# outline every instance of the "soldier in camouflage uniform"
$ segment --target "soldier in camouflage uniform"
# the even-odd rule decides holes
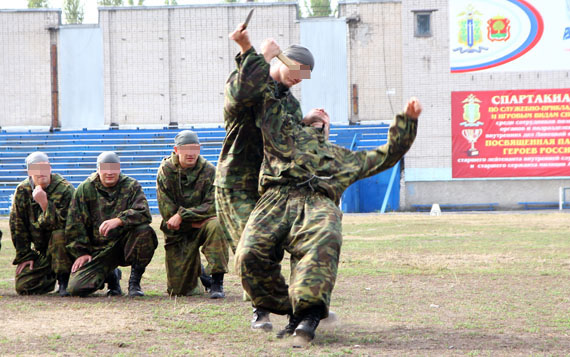
[[[192,295],[202,293],[197,282],[201,272],[200,249],[208,262],[206,272],[212,275],[210,298],[224,298],[223,283],[224,274],[227,273],[228,254],[228,242],[216,217],[213,182],[215,177],[215,167],[200,155],[200,145],[197,134],[189,130],[176,134],[174,152],[163,160],[157,174],[157,195],[160,213],[162,217],[161,228],[165,235],[165,256],[168,290],[169,294],[178,295]]]
[[[300,104],[288,89],[309,76],[293,76],[281,62],[275,62],[271,67],[270,75],[268,70],[270,65],[259,56],[251,45],[247,30],[243,30],[243,23],[229,36],[240,46],[241,51],[235,58],[237,68],[229,75],[225,89],[224,119],[227,132],[218,161],[215,184],[217,216],[225,231],[234,252],[249,216],[259,198],[258,187],[259,172],[263,155],[263,144],[260,130],[255,124],[256,117],[260,115],[262,89],[270,86],[279,93],[275,94],[285,103],[288,111],[301,116]],[[268,312],[261,309],[254,309],[253,317],[251,325],[252,329],[272,330]],[[296,46],[292,46],[283,53],[293,59]],[[268,73],[260,80],[259,71]]]
[[[70,243],[67,246],[75,261],[73,265],[68,290],[74,296],[86,296],[104,287],[104,282],[108,284],[108,296],[122,295],[120,284],[121,273],[117,266],[131,266],[128,292],[129,296],[140,296],[144,294],[139,284],[146,267],[150,262],[158,244],[156,234],[150,225],[152,219],[147,200],[139,183],[134,179],[120,173],[120,159],[114,152],[102,152],[97,159],[97,171],[80,184],[73,196],[66,225],[66,237]]]
[[[58,174],[51,173],[51,168],[47,154],[36,152],[29,155],[26,160],[29,177],[19,184],[15,191],[13,203],[10,215],[10,227],[12,239],[17,254],[12,264],[17,265],[15,283],[17,293],[23,295],[47,293],[53,291],[57,277],[60,297],[69,295],[66,291],[72,262],[66,251],[64,231],[68,209],[74,190],[73,186]]]
[[[390,129],[387,144],[370,151],[354,152],[328,142],[323,128],[299,124],[300,118],[291,114],[272,90],[265,90],[263,102],[263,115],[258,117],[257,124],[261,129],[264,141],[264,159],[261,170],[260,183],[261,196],[245,228],[236,253],[236,260],[244,288],[251,297],[254,305],[278,314],[290,314],[289,323],[284,330],[279,332],[278,337],[294,334],[302,344],[312,340],[320,320],[327,317],[331,295],[335,282],[342,239],[341,228],[342,214],[338,207],[341,195],[350,185],[358,180],[374,175],[395,165],[408,150],[416,136],[417,120],[422,108],[414,98],[409,101],[404,113],[397,115]],[[284,249],[291,254],[292,268],[289,287],[281,273],[280,263]],[[281,52],[276,43],[272,42],[265,46],[264,55],[276,56]],[[258,80],[251,79],[255,83],[263,83],[263,77],[268,74],[260,71]]]

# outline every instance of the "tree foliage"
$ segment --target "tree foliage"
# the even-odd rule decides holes
[[[98,4],[101,6],[123,6],[123,0],[98,0]]]
[[[72,24],[79,24],[83,22],[84,16],[84,11],[82,3],[81,5],[81,0],[65,0],[64,3],[64,10],[63,8],[64,13],[67,23]]]
[[[305,6],[309,17],[325,17],[330,16],[332,12],[330,0],[305,0]]]
[[[28,0],[28,8],[46,8],[49,6],[48,1],[49,0]]]

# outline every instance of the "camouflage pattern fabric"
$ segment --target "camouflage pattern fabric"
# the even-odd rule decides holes
[[[54,290],[56,281],[56,275],[51,266],[51,259],[46,256],[37,256],[34,260],[33,270],[30,270],[29,266],[25,267],[23,271],[15,277],[15,290],[20,295],[33,295],[46,294],[51,292]]]
[[[158,243],[155,231],[147,224],[141,224],[137,226],[130,226],[128,230],[122,230],[116,229],[111,232],[109,238],[111,243],[102,249],[92,253],[92,261],[84,265],[77,271],[71,274],[67,291],[73,296],[86,296],[96,291],[104,288],[105,279],[113,270],[119,266],[128,266],[139,265],[145,267],[150,263]]]
[[[261,132],[255,124],[255,117],[259,109],[258,99],[261,95],[262,90],[251,90],[255,88],[263,88],[270,79],[269,74],[269,66],[262,57],[257,56],[253,48],[243,54],[238,54],[235,59],[236,69],[229,75],[225,86],[224,119],[226,134],[219,157],[215,182],[215,186],[237,190],[257,191],[259,171],[263,155],[263,146]],[[264,85],[255,83],[260,80]]]
[[[200,247],[208,263],[205,268],[206,274],[219,273],[228,273],[227,269],[229,257],[228,250],[228,244],[223,232],[216,218],[205,223],[202,227],[177,235],[165,234],[165,246],[167,281],[167,292],[171,295],[179,295],[183,296],[196,295],[203,292],[198,283],[201,270],[200,251]]]
[[[65,248],[66,242],[64,232],[69,205],[74,191],[73,186],[58,174],[51,174],[51,183],[45,190],[49,204],[44,212],[40,206],[33,198],[33,188],[30,182],[31,178],[27,178],[17,186],[10,214],[10,227],[12,239],[17,255],[13,261],[14,266],[29,260],[34,261],[34,269],[30,271],[27,267],[16,279],[16,289],[19,294],[41,294],[53,290],[55,279],[55,274],[70,272],[72,261]],[[51,289],[47,288],[51,285]]]
[[[257,120],[264,137],[264,159],[261,170],[260,185],[261,194],[266,188],[276,185],[306,185],[326,195],[338,204],[343,193],[350,185],[358,180],[374,175],[395,165],[411,147],[417,132],[417,120],[408,118],[402,113],[397,115],[389,128],[388,143],[373,150],[354,152],[334,144],[325,139],[321,129],[298,124],[298,118],[293,117],[288,110],[284,109],[279,98],[269,95],[264,102],[266,107],[265,116]]]
[[[388,143],[370,151],[354,152],[328,142],[321,129],[299,125],[296,119],[282,109],[277,99],[269,97],[265,99],[266,115],[258,122],[264,136],[264,159],[260,181],[262,195],[245,228],[236,256],[244,290],[251,296],[254,305],[278,314],[293,313],[298,315],[311,306],[324,306],[323,318],[327,317],[330,298],[335,282],[342,239],[341,230],[342,215],[338,207],[338,201],[348,186],[356,181],[373,175],[394,166],[409,149],[415,138],[417,130],[417,120],[409,118],[402,114],[397,115],[389,130]],[[280,272],[281,252],[284,249],[291,253],[292,260],[291,285],[288,289]]]
[[[225,234],[228,240],[233,253],[235,254],[237,245],[251,213],[255,207],[256,203],[260,197],[257,191],[235,190],[218,187],[216,187],[215,191],[217,215],[221,225],[225,230]]]
[[[255,121],[264,115],[263,110],[262,99],[271,92],[282,103],[284,110],[298,117],[300,122],[302,116],[299,102],[291,93],[287,87],[273,80],[269,75],[269,65],[261,54],[256,53],[253,47],[245,53],[236,55],[236,68],[227,79],[225,90],[224,117],[226,136],[218,161],[215,186],[220,189],[216,189],[216,206],[221,224],[234,252],[250,213],[259,197],[258,190],[259,173],[263,155],[263,144],[261,132]]]
[[[251,216],[238,249],[238,263],[244,290],[252,297],[253,305],[278,314],[296,313],[314,305],[323,305],[328,308],[337,273],[338,259],[342,240],[341,229],[342,214],[334,202],[325,196],[306,187],[300,188],[273,186],[262,196]],[[283,257],[283,249],[291,253],[292,267],[289,288],[281,272],[281,261]]]
[[[157,175],[157,195],[160,213],[162,217],[161,228],[165,235],[165,260],[167,275],[167,291],[173,295],[192,295],[202,291],[198,288],[198,280],[201,271],[200,248],[208,263],[206,267],[206,273],[227,273],[227,268],[229,257],[227,239],[217,219],[214,201],[214,187],[215,167],[200,155],[194,167],[185,169],[180,166],[178,156],[174,153],[169,157],[165,158],[162,162]],[[178,231],[168,229],[167,222],[176,213],[180,214],[182,222]],[[201,222],[211,218],[199,228],[192,228],[192,222]]]
[[[83,295],[85,291],[102,288],[104,279],[108,273],[120,265],[138,265],[144,267],[150,263],[158,243],[156,234],[150,225],[152,219],[147,201],[141,186],[136,180],[125,175],[121,174],[116,186],[108,188],[103,186],[96,172],[78,186],[71,202],[65,230],[68,251],[75,259],[86,254],[91,255],[94,261],[85,265],[77,272],[71,276],[68,288],[69,292],[76,295]],[[124,224],[112,230],[107,237],[101,236],[99,232],[99,227],[103,222],[113,218],[119,218]]]

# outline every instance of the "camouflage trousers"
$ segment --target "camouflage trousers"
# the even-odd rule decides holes
[[[155,231],[147,224],[141,224],[132,229],[119,231],[121,236],[111,245],[99,251],[92,253],[92,260],[84,265],[77,271],[71,274],[67,291],[74,296],[85,296],[104,288],[105,279],[113,270],[119,266],[131,266],[135,265],[145,267],[149,264],[158,245],[158,241]]]
[[[332,200],[320,193],[311,191],[308,187],[299,188],[283,186],[276,186],[268,189],[260,199],[251,215],[237,249],[236,262],[244,290],[250,295],[254,306],[278,314],[299,314],[310,307],[317,306],[325,307],[322,318],[327,317],[332,291],[335,284],[342,241],[342,213]],[[281,273],[281,263],[284,249],[291,254],[291,265],[290,286],[286,284],[285,279]]]
[[[227,273],[229,256],[227,240],[217,219],[207,221],[202,227],[175,235],[165,234],[165,261],[167,276],[167,290],[169,294],[188,296],[202,293],[202,289],[198,285],[198,281],[201,271],[200,249],[208,264],[205,269],[207,274],[218,273]]]
[[[259,196],[258,191],[235,190],[215,186],[215,199],[217,215],[231,248],[235,254],[236,248],[249,217],[255,206]]]
[[[71,269],[72,261],[65,248],[66,242],[63,229],[50,232],[45,232],[45,234],[50,236],[46,254],[38,254],[34,260],[33,268],[31,271],[28,266],[18,275],[15,278],[15,288],[17,293],[21,295],[31,295],[48,293],[54,290],[57,274],[69,274]]]

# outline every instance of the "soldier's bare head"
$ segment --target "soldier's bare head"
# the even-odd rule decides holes
[[[322,128],[324,135],[328,139],[330,128],[330,118],[328,114],[324,109],[320,108],[315,108],[310,111],[302,120],[303,124],[319,128]]]
[[[51,182],[51,167],[48,156],[42,152],[34,152],[27,156],[26,161],[26,165],[28,173],[32,180],[34,185],[39,186],[45,189]]]
[[[196,164],[200,154],[200,150],[201,146],[198,137],[196,133],[190,130],[183,130],[177,134],[174,141],[175,141],[174,151],[178,158],[178,161],[181,167],[185,169],[194,167]]]
[[[101,182],[104,187],[114,187],[117,183],[119,181],[121,169],[120,168],[120,160],[118,156],[115,152],[107,151],[100,154],[97,159],[97,171],[99,178]]]
[[[314,67],[314,59],[310,51],[305,47],[298,45],[292,45],[284,50],[283,54],[293,61],[294,66],[290,68],[279,61],[274,61],[270,71],[272,78],[288,87],[291,87],[299,83],[304,79],[310,79],[311,73]]]

